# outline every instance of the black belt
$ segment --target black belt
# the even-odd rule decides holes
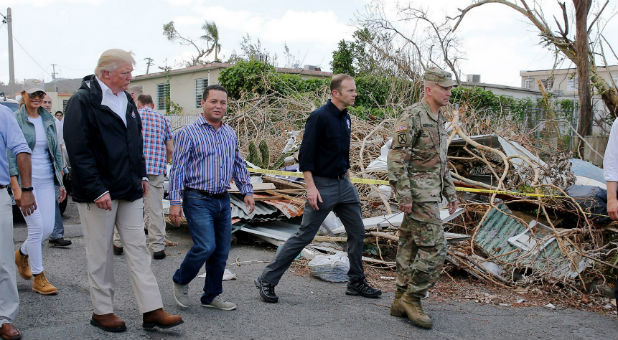
[[[7,185],[0,185],[0,189],[8,188],[7,187]]]
[[[196,192],[204,196],[220,199],[225,197],[227,196],[227,192],[219,193],[211,193],[204,190],[197,189],[186,187],[185,186],[185,190],[190,191]]]

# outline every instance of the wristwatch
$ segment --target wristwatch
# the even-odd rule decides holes
[[[21,191],[24,192],[26,192],[33,191],[33,187],[21,187]]]

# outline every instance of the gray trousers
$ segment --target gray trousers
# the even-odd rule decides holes
[[[14,255],[14,250],[12,208],[11,200],[6,189],[0,189],[0,326],[5,323],[12,323],[17,315],[19,304],[19,298],[16,283],[16,269]]]
[[[298,232],[289,238],[278,252],[272,262],[265,267],[260,279],[273,285],[277,285],[281,277],[305,246],[311,242],[328,214],[332,211],[341,219],[347,234],[347,246],[350,268],[348,275],[350,283],[365,279],[362,263],[362,255],[365,232],[361,214],[360,200],[356,189],[347,177],[338,179],[314,176],[314,181],[323,201],[322,203],[318,203],[319,210],[314,210],[307,201],[305,205],[303,218]]]

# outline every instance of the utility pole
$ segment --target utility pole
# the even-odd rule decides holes
[[[146,75],[147,74],[149,74],[149,69],[153,61],[153,59],[149,57],[147,57],[145,58],[147,65]]]
[[[14,99],[15,91],[15,79],[14,70],[13,47],[12,23],[11,8],[9,7],[7,10],[7,16],[3,18],[3,23],[6,23],[8,27],[8,43],[9,65],[9,95]]]
[[[58,64],[51,64],[53,70],[51,76],[52,76],[52,80],[54,84],[55,92],[58,92],[58,88],[56,80],[56,75],[55,66]]]

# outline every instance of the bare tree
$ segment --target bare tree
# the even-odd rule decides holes
[[[580,97],[580,114],[578,126],[578,133],[583,136],[590,134],[593,116],[591,111],[591,83],[600,95],[612,115],[618,117],[618,94],[615,87],[610,86],[599,74],[595,62],[595,54],[589,50],[590,44],[588,40],[594,25],[600,17],[610,0],[606,0],[588,26],[588,18],[592,4],[592,0],[574,0],[576,33],[573,39],[569,34],[569,19],[565,2],[558,1],[562,14],[561,20],[555,17],[553,18],[556,25],[555,30],[550,26],[543,15],[540,4],[536,1],[531,2],[532,6],[525,0],[477,0],[459,11],[459,15],[453,18],[456,22],[453,31],[457,28],[468,12],[478,7],[488,4],[501,4],[509,7],[526,17],[538,30],[543,43],[547,46],[559,51],[576,65],[578,69],[578,93]],[[580,143],[580,151],[584,145]]]
[[[447,18],[440,22],[430,17],[427,11],[409,6],[400,6],[397,11],[398,15],[393,18],[386,17],[381,3],[376,1],[369,6],[366,15],[359,20],[359,24],[369,29],[374,36],[382,38],[382,43],[389,42],[393,45],[399,45],[395,52],[408,51],[412,57],[412,65],[417,65],[423,70],[433,66],[446,67],[454,73],[457,82],[460,83],[460,75],[458,63],[461,58],[458,46],[458,41],[450,25],[450,19]],[[374,42],[369,42],[372,47],[380,49],[380,45]],[[391,58],[395,57],[393,53],[386,53]],[[401,65],[402,60],[398,58]]]

